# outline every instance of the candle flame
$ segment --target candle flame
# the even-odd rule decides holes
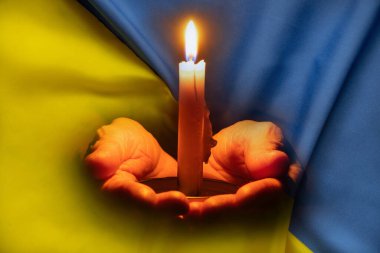
[[[196,28],[194,23],[191,19],[187,25],[185,33],[185,42],[186,60],[189,61],[193,61],[195,62],[197,54],[197,43],[198,37]]]

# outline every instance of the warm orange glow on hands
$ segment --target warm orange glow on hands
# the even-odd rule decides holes
[[[177,176],[177,164],[175,160],[162,150],[156,139],[138,123],[130,119],[120,118],[113,121],[110,125],[104,126],[98,130],[99,139],[93,147],[93,152],[87,157],[86,161],[96,178],[104,180],[103,190],[120,192],[134,201],[159,209],[165,209],[177,215],[204,217],[211,216],[222,213],[249,209],[283,191],[283,186],[280,179],[287,174],[291,177],[300,170],[299,165],[295,164],[289,165],[288,155],[278,149],[282,146],[283,137],[280,129],[272,123],[268,122],[242,121],[224,129],[213,136],[218,142],[216,146],[212,148],[209,163],[204,166],[204,177],[217,179],[240,185],[239,189],[235,194],[217,195],[209,198],[203,202],[189,202],[184,194],[178,191],[172,191],[156,194],[154,190],[138,181],[149,178],[170,177]]]
[[[244,120],[236,123],[222,130],[213,137],[217,141],[217,145],[211,150],[211,155],[208,163],[204,170],[205,177],[219,178],[222,180],[230,182],[235,184],[242,185],[251,181],[267,178],[279,178],[287,172],[289,164],[288,155],[278,149],[283,145],[283,136],[280,128],[270,122],[259,122],[248,120]]]
[[[222,130],[213,137],[217,141],[217,145],[211,149],[211,155],[208,163],[204,167],[204,177],[222,180],[242,186],[235,194],[217,195],[209,198],[201,203],[190,203],[190,207],[189,216],[197,216],[206,217],[228,212],[232,213],[235,211],[248,210],[259,207],[260,204],[277,196],[284,190],[280,178],[286,175],[289,171],[289,159],[286,153],[279,150],[283,144],[283,136],[281,130],[277,126],[270,122],[258,122],[248,120],[238,122],[233,125]],[[292,164],[294,174],[300,170],[298,164]]]
[[[88,166],[92,169],[93,175],[97,178],[105,181],[102,188],[107,191],[115,192],[119,192],[136,202],[159,209],[164,209],[176,214],[183,214],[188,211],[189,205],[187,200],[184,194],[178,191],[173,191],[157,194],[149,187],[138,182],[143,179],[161,177],[172,177],[177,175],[177,164],[175,160],[165,152],[162,149],[154,137],[148,132],[137,122],[133,120],[125,118],[117,118],[109,125],[101,127],[98,131],[98,135],[99,139],[93,147],[93,152],[87,156],[85,160]]]

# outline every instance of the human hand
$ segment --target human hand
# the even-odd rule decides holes
[[[229,194],[217,195],[209,198],[203,202],[194,202],[190,203],[190,207],[189,216],[208,216],[228,211],[229,212],[253,209],[260,206],[263,202],[267,202],[276,197],[282,192],[283,185],[280,179],[288,173],[296,173],[299,168],[298,164],[293,164],[289,167],[289,158],[284,152],[280,150],[283,144],[283,136],[281,130],[277,126],[270,122],[258,122],[248,120],[238,122],[233,125],[222,130],[212,137],[217,140],[217,145],[211,149],[211,155],[208,163],[204,167],[204,177],[221,180],[241,186],[235,194]]]
[[[153,189],[143,184],[138,181],[150,178],[173,177],[177,176],[177,162],[161,148],[156,139],[137,122],[133,120],[125,118],[117,118],[109,125],[103,126],[97,131],[99,139],[92,148],[93,152],[84,159],[86,163],[96,178],[105,181],[101,189],[112,192],[118,192],[136,202],[155,208],[165,210],[178,215],[187,213],[189,206],[188,200],[184,194],[178,191],[170,191],[156,194]]]
[[[266,122],[242,121],[224,129],[213,137],[219,142],[211,151],[209,163],[204,165],[204,177],[222,180],[241,186],[235,194],[229,194],[213,196],[202,202],[195,202],[189,203],[185,195],[177,191],[172,191],[156,194],[154,190],[138,181],[150,178],[173,177],[177,176],[177,164],[175,160],[163,151],[154,137],[135,121],[124,118],[120,118],[113,121],[110,125],[104,126],[98,130],[99,139],[93,147],[93,152],[86,158],[86,162],[92,170],[96,178],[104,180],[103,189],[107,191],[119,192],[137,202],[143,203],[155,208],[164,209],[178,215],[183,214],[190,216],[207,216],[225,211],[248,209],[259,205],[282,191],[281,177],[288,173],[296,174],[298,165],[294,164],[290,166],[288,156],[278,149],[282,146],[282,134],[280,129],[272,123]]]

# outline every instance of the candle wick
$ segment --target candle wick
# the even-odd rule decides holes
[[[194,55],[190,54],[190,55],[185,58],[187,59],[185,60],[190,61],[195,63],[195,59],[196,60]]]

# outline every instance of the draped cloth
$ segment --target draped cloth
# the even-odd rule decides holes
[[[3,0],[0,4],[0,168],[0,252],[284,252],[309,251],[304,245],[316,252],[377,252],[380,247],[377,237],[380,232],[380,186],[375,182],[379,174],[380,112],[379,95],[380,35],[379,2],[375,0],[350,1],[216,1],[90,0],[81,2],[121,40],[123,44],[78,3],[70,0],[43,1]],[[100,193],[99,187],[83,167],[82,159],[97,128],[120,116],[134,118],[155,135],[165,150],[174,151],[176,145],[165,140],[176,140],[176,99],[178,91],[178,62],[184,59],[182,32],[189,18],[194,19],[200,31],[199,59],[207,61],[206,95],[215,132],[241,119],[273,121],[283,129],[286,138],[305,170],[294,201],[284,195],[285,202],[277,214],[262,224],[255,222],[224,224],[188,231],[182,225],[128,208]]]
[[[376,237],[380,232],[380,221],[378,211],[380,207],[380,185],[374,181],[379,176],[380,126],[380,103],[378,97],[380,93],[380,23],[379,2],[370,0],[360,1],[200,1],[141,0],[121,1],[83,0],[85,5],[148,64],[168,85],[174,96],[178,93],[177,63],[183,58],[183,44],[180,38],[184,23],[191,18],[195,20],[201,30],[200,59],[205,59],[207,63],[206,97],[212,113],[212,120],[216,131],[242,119],[269,120],[281,126],[290,144],[294,149],[300,162],[306,170],[296,201],[290,230],[313,250],[324,252],[372,252],[380,250],[380,244]]]
[[[128,117],[138,121],[157,138],[163,148],[172,153],[176,150],[177,104],[166,85],[150,68],[77,2],[70,0],[47,1],[43,0],[1,0],[0,5],[0,176],[0,252],[143,252],[292,252],[296,249],[304,247],[288,230],[292,199],[284,195],[284,203],[275,210],[275,215],[263,218],[213,224],[204,226],[172,220],[155,213],[150,213],[101,191],[99,182],[95,181],[83,165],[83,159],[89,144],[93,141],[96,129],[118,117]]]

